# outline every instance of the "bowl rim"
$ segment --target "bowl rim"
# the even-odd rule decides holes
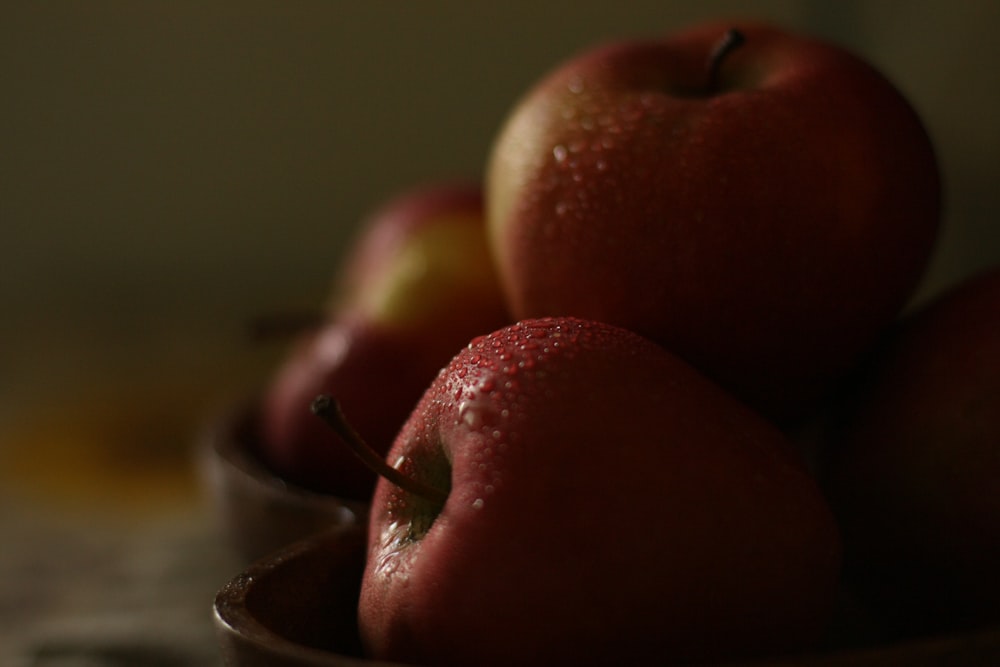
[[[356,524],[346,524],[333,527],[295,542],[269,556],[258,559],[228,581],[216,594],[212,609],[213,624],[227,664],[242,667],[243,663],[232,655],[250,651],[254,655],[252,665],[275,665],[327,667],[405,667],[396,663],[383,662],[313,647],[292,640],[271,629],[256,617],[247,602],[254,586],[278,570],[322,548],[329,548],[345,553],[354,549],[364,549],[366,532],[363,526]]]
[[[296,504],[320,511],[350,512],[354,516],[345,518],[363,522],[367,514],[367,504],[364,500],[353,499],[313,490],[290,482],[271,470],[245,445],[252,440],[257,430],[260,401],[256,396],[235,402],[206,424],[201,433],[201,450],[204,457],[215,458],[217,464],[222,464],[238,475],[240,484],[251,485],[269,497],[286,501],[293,498]]]

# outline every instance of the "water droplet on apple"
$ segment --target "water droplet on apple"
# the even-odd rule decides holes
[[[482,416],[480,411],[473,406],[471,401],[463,401],[459,407],[459,419],[463,422],[471,429],[478,429],[482,424]]]
[[[558,163],[562,163],[566,160],[568,153],[567,148],[562,145],[557,145],[552,149],[553,156]]]
[[[567,87],[570,92],[574,94],[579,94],[583,92],[585,88],[584,80],[579,76],[575,76],[570,79],[567,84]]]
[[[497,413],[492,394],[474,394],[472,398],[466,399],[460,402],[458,408],[458,419],[470,430],[481,430],[486,427],[491,427],[497,420]]]
[[[472,506],[473,508],[479,510],[480,508],[481,510],[484,505],[484,501],[482,498],[478,498],[473,501]]]

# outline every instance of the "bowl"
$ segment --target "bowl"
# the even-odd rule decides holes
[[[305,537],[332,527],[356,525],[367,522],[368,503],[309,490],[288,482],[269,469],[256,453],[258,449],[258,412],[255,401],[248,400],[221,411],[219,416],[207,424],[200,435],[198,446],[199,468],[208,499],[227,539],[244,562],[249,563]]]
[[[369,661],[362,658],[356,619],[356,612],[365,552],[365,529],[357,524],[343,524],[294,543],[269,557],[255,562],[225,585],[215,597],[213,618],[224,664],[233,667],[390,667],[393,663]]]
[[[365,556],[365,528],[357,523],[339,525],[298,541],[254,563],[230,580],[217,594],[214,605],[214,626],[225,665],[232,667],[400,667],[395,663],[363,659],[356,618],[356,613]],[[774,659],[725,663],[729,667],[855,667],[1000,665],[1000,628],[988,628],[974,632],[868,645],[833,646],[815,654]]]

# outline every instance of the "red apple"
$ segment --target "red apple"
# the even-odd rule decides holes
[[[1000,620],[1000,359],[1000,270],[1000,266],[964,281],[903,320],[877,353],[854,389],[830,450],[826,486],[844,530],[852,576],[862,592],[903,631],[910,633],[968,625],[988,619]]]
[[[548,73],[516,104],[495,140],[487,171],[487,221],[502,283],[515,318],[572,314],[622,325],[662,343],[770,416],[795,416],[859,355],[908,300],[924,270],[939,224],[939,173],[929,137],[909,102],[873,67],[835,45],[763,24],[738,21],[704,24],[658,40],[617,42],[587,50]]]
[[[330,320],[318,330],[304,335],[278,370],[261,403],[261,456],[281,477],[307,487],[359,499],[370,498],[375,476],[347,451],[331,442],[327,429],[310,413],[309,405],[318,392],[337,395],[350,419],[369,436],[372,446],[384,453],[433,377],[470,338],[493,330],[509,321],[487,246],[483,221],[481,188],[473,184],[449,183],[422,186],[394,197],[367,220],[339,275],[335,298],[330,307]]]
[[[436,665],[625,664],[768,654],[810,646],[824,630],[838,576],[840,539],[824,499],[779,431],[673,355],[643,337],[611,325],[566,318],[525,321],[471,341],[436,378],[403,429],[386,459],[404,476],[448,492],[444,503],[417,496],[382,479],[376,487],[369,530],[369,551],[358,608],[363,643],[375,658]]]

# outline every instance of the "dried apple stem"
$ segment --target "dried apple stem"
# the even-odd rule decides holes
[[[711,53],[708,62],[708,84],[707,89],[710,94],[718,91],[719,73],[722,63],[727,56],[746,41],[745,35],[737,29],[729,29],[716,44]]]
[[[372,471],[403,490],[433,502],[443,504],[447,498],[447,493],[405,475],[391,466],[373,449],[365,441],[353,428],[345,418],[338,402],[331,396],[324,394],[317,397],[311,405],[312,412],[324,420],[341,438],[363,462]]]

